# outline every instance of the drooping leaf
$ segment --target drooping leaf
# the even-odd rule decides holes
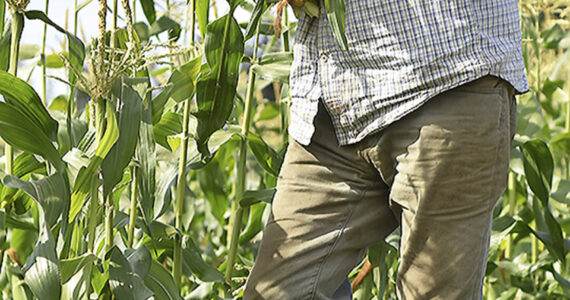
[[[211,213],[221,225],[226,223],[224,217],[229,204],[228,196],[229,196],[226,185],[229,178],[227,178],[226,163],[231,163],[233,160],[233,155],[235,151],[235,146],[228,144],[224,144],[216,153],[214,157],[206,166],[196,173],[196,178],[203,193],[209,204]]]
[[[200,65],[202,58],[202,53],[201,48],[197,47],[188,51],[190,58],[188,61],[174,70],[168,81],[168,85],[152,102],[152,110],[153,124],[156,124],[161,118],[167,102],[170,99],[177,103],[181,102],[192,97],[195,90],[195,84],[200,67]]]
[[[113,146],[119,138],[119,131],[113,107],[111,103],[107,101],[106,110],[106,118],[107,122],[104,134],[99,143],[96,150],[87,167],[80,170],[74,185],[71,199],[70,216],[69,221],[72,222],[81,209],[84,201],[87,195],[90,191],[93,175]]]
[[[536,139],[524,143],[521,147],[524,159],[524,168],[527,181],[531,189],[545,206],[550,196],[550,191],[552,184],[552,180],[554,165],[553,158],[547,145],[540,140]]]
[[[157,35],[163,32],[168,32],[168,37],[172,40],[176,40],[179,38],[181,31],[181,26],[177,22],[166,16],[162,16],[154,22],[151,26],[149,30],[149,36]]]
[[[143,107],[143,99],[144,95],[140,95],[137,90],[146,91],[147,82],[147,78],[130,78],[122,77],[117,79],[111,91],[111,95],[117,99],[118,103],[122,103],[121,108],[117,112],[118,116],[119,138],[107,155],[101,163],[101,167],[103,178],[103,186],[104,198],[110,193],[115,185],[121,181],[125,169],[133,157],[138,140]],[[136,88],[132,88],[138,85],[142,85],[142,87]]]
[[[0,93],[5,99],[7,104],[19,110],[21,114],[25,115],[28,120],[41,129],[46,136],[52,141],[56,141],[57,137],[58,123],[53,119],[44,106],[40,98],[32,87],[24,81],[6,72],[0,70]]]
[[[283,162],[283,158],[273,149],[264,142],[261,137],[253,133],[248,133],[248,144],[254,155],[256,159],[262,168],[274,176],[278,176],[280,169]]]
[[[35,10],[23,12],[27,19],[34,20],[40,20],[49,25],[58,31],[66,35],[68,42],[68,47],[69,59],[72,66],[79,71],[83,70],[82,69],[83,62],[85,58],[85,47],[82,41],[74,35],[61,27],[55,23],[46,16],[44,12]],[[77,80],[77,76],[73,71],[69,70],[68,75],[70,83],[74,84]]]
[[[48,228],[50,228],[56,224],[60,216],[65,213],[68,207],[69,200],[69,196],[65,180],[60,173],[57,173],[37,181],[25,181],[13,176],[8,175],[3,180],[4,185],[8,187],[17,188],[23,191],[33,198],[36,202],[42,206],[45,218],[45,222]]]
[[[198,21],[200,34],[201,34],[202,38],[205,38],[207,25],[208,25],[209,17],[210,0],[195,0],[196,9],[195,9]]]
[[[9,63],[11,50],[10,51],[11,36],[11,24],[9,24],[10,26],[7,26],[4,32],[0,32],[1,36],[0,37],[0,70],[3,71],[8,71],[9,67]],[[3,18],[2,20],[1,19],[0,22],[3,22]]]
[[[205,43],[205,52],[209,69],[208,73],[201,73],[197,85],[197,98],[198,110],[194,115],[198,118],[198,123],[196,137],[198,148],[203,156],[209,156],[209,152],[207,148],[207,142],[211,134],[220,128],[224,125],[232,110],[236,87],[238,78],[239,64],[243,55],[243,37],[239,26],[235,20],[231,15],[232,9],[229,14],[208,25]]]
[[[262,16],[265,12],[266,11],[268,6],[265,0],[257,0],[254,8],[251,14],[251,16],[250,20],[247,25],[245,32],[244,40],[246,41],[253,37],[255,33]]]
[[[239,240],[239,244],[244,244],[250,241],[260,232],[263,230],[264,224],[262,218],[266,205],[265,203],[261,203],[256,205],[251,206],[251,210],[250,211],[249,216],[246,227],[245,227],[240,235]]]
[[[136,22],[133,26],[135,30],[136,34],[140,40],[146,42],[150,37],[149,31],[149,27],[143,22]]]
[[[168,143],[167,138],[181,133],[183,128],[183,116],[177,113],[173,112],[166,112],[162,117],[158,123],[153,126],[154,135],[157,143],[169,150],[172,151],[172,149]]]
[[[63,284],[67,283],[72,277],[82,269],[89,265],[91,265],[98,260],[97,256],[91,253],[87,253],[80,256],[68,259],[64,259],[60,261],[61,276],[61,280]]]
[[[275,53],[270,53],[265,55],[260,58],[259,62],[254,64],[250,70],[254,72],[259,76],[265,79],[274,81],[278,81],[282,83],[288,83],[289,80],[290,68],[293,58],[292,52],[279,52]]]
[[[241,207],[245,207],[253,205],[260,202],[264,202],[270,204],[271,204],[276,191],[275,187],[270,189],[254,190],[250,191],[250,190],[244,192],[243,198],[239,202]]]
[[[109,261],[109,285],[113,294],[115,295],[116,299],[135,300],[144,300],[154,296],[153,292],[147,288],[139,275],[135,273],[126,257],[121,252],[118,248],[115,247],[107,253],[106,257]]]
[[[38,203],[40,232],[36,246],[23,267],[23,271],[25,275],[24,280],[36,297],[41,300],[54,299],[60,299],[61,291],[61,285],[59,263],[57,256],[55,241],[49,226],[49,221],[53,222],[57,215],[61,215],[64,210],[62,209],[58,212],[53,211],[65,205],[64,200],[67,196],[61,195],[67,192],[66,187],[58,188],[63,182],[62,176],[57,173],[47,178],[36,182],[25,182],[13,177],[9,177],[9,183],[15,187],[20,187],[32,196]]]
[[[139,195],[139,207],[144,220],[144,223],[148,232],[152,232],[151,224],[154,219],[154,204],[156,197],[157,190],[156,183],[156,170],[157,166],[156,147],[156,143],[153,130],[152,121],[152,108],[148,107],[143,112],[143,118],[141,123],[140,136],[140,140],[138,150],[138,154],[139,162],[137,172],[137,180]]]
[[[204,261],[201,255],[202,251],[198,248],[192,240],[188,238],[185,243],[186,245],[183,250],[183,266],[191,270],[194,275],[201,280],[206,282],[215,281],[224,282],[224,275],[214,267]]]
[[[183,300],[174,281],[170,272],[164,268],[164,266],[155,260],[152,260],[150,264],[150,269],[144,280],[145,285],[154,293],[155,299],[174,300]]]
[[[154,5],[154,0],[140,0],[141,5],[146,18],[149,24],[153,24],[155,22],[156,18],[156,13]]]
[[[18,155],[14,161],[13,171],[13,175],[20,178],[27,174],[32,173],[36,173],[45,174],[45,164],[39,162],[31,153],[24,152]]]
[[[50,139],[43,130],[25,115],[17,108],[5,103],[0,102],[0,136],[7,142],[17,148],[28,152],[40,155],[54,164],[56,168],[61,169],[63,164],[58,152]]]
[[[343,51],[348,51],[348,43],[345,34],[345,5],[344,0],[325,0],[325,6],[328,20],[335,38],[335,39]]]

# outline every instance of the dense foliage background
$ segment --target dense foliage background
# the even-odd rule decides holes
[[[292,10],[286,11],[276,22],[282,29],[278,37],[274,30],[276,0],[185,1],[165,0],[75,0],[70,25],[51,22],[48,0],[43,11],[27,9],[27,0],[0,0],[0,161],[0,266],[0,299],[199,299],[240,298],[246,277],[253,264],[288,139],[288,75],[292,56],[290,48],[296,25]],[[532,91],[519,97],[517,133],[507,191],[496,206],[491,245],[484,288],[485,299],[570,299],[570,104],[570,4],[565,0],[519,0],[526,72]],[[356,299],[395,299],[394,279],[398,263],[398,232],[370,248],[367,259],[351,274]],[[324,0],[337,41],[343,45],[343,0]],[[22,28],[39,22],[43,25],[43,39],[32,45],[21,42]],[[98,18],[97,39],[83,38],[80,18]],[[53,53],[46,52],[46,27],[59,33],[64,43]],[[49,86],[63,83],[65,93],[51,96]],[[314,13],[317,1],[308,0],[305,9]],[[39,74],[39,82],[29,80]]]

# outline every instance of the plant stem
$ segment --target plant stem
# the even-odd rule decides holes
[[[5,18],[5,5],[6,5],[4,0],[0,0],[0,34],[4,35],[3,34],[4,32],[4,28],[5,22],[4,24]],[[0,259],[1,261],[1,257]]]
[[[89,253],[94,253],[94,246],[96,230],[97,222],[97,213],[99,202],[99,177],[98,179],[99,174],[95,173],[93,176],[90,200],[88,210],[88,246],[87,248]]]
[[[190,45],[194,46],[194,41],[195,23],[196,23],[195,18],[195,12],[194,14],[195,8],[195,0],[190,0],[191,10],[192,13],[190,15],[190,27],[191,25],[190,34]]]
[[[137,213],[137,195],[138,191],[137,182],[137,174],[135,166],[133,167],[131,173],[131,198],[130,196],[131,205],[129,213],[128,239],[128,248],[132,248],[134,241],[134,232]]]
[[[106,206],[106,216],[105,225],[106,237],[105,242],[106,248],[106,252],[110,251],[113,246],[113,230],[114,208],[114,202],[113,195],[114,194],[110,193],[107,197]]]
[[[17,70],[19,57],[19,48],[20,40],[24,24],[23,16],[18,11],[12,10],[12,30],[10,51],[9,73],[17,77]],[[5,166],[6,174],[11,175],[13,174],[14,150],[10,144],[5,143],[5,150],[6,162]]]
[[[189,137],[190,102],[190,99],[186,99],[184,103],[183,128],[178,173],[178,177],[176,193],[175,220],[175,224],[176,228],[183,232],[182,215],[184,205],[186,181],[186,168]],[[176,236],[174,241],[175,243],[173,251],[173,278],[180,289],[182,276],[182,234]],[[191,27],[194,28],[194,20],[195,8],[194,1],[191,1],[189,5],[191,19],[192,21]],[[190,37],[191,43],[193,46],[194,35],[194,31],[192,31]]]
[[[541,44],[540,35],[538,35],[536,41],[538,46],[536,50],[537,51],[536,56],[537,61],[536,70],[536,94],[537,102],[540,103],[541,85],[541,50],[540,52]],[[533,264],[537,262],[538,248],[538,240],[536,236],[532,234],[531,239],[531,261]],[[535,19],[535,29],[537,33],[540,33],[540,0],[537,0],[537,7]],[[536,230],[536,220],[533,220],[530,225],[534,229]]]
[[[289,92],[289,85],[287,85],[287,95],[289,102],[281,102],[282,95],[280,93],[280,99],[276,99],[280,105],[281,125],[281,132],[283,139],[283,143],[286,145],[288,142],[289,137],[287,128],[289,123],[289,104],[291,100]],[[288,52],[290,51],[290,29],[289,31],[290,25],[288,15],[288,9],[284,9],[283,20],[285,27],[288,29],[282,32],[283,47],[283,51]]]
[[[238,203],[243,197],[245,190],[246,182],[247,140],[253,114],[252,109],[254,98],[253,96],[256,76],[252,69],[250,69],[244,112],[241,134],[241,143],[237,168],[237,174],[236,193],[235,198],[231,205],[232,216],[230,220],[231,226],[230,246],[226,265],[225,280],[230,286],[230,295],[232,290],[231,282],[237,251],[242,220],[244,209]],[[257,54],[259,42],[259,27],[258,25],[252,61],[255,63],[257,59]]]
[[[183,134],[181,143],[180,156],[176,194],[176,209],[175,213],[176,215],[175,224],[176,228],[183,232],[182,217],[182,213],[184,204],[186,180],[186,169],[189,126],[190,105],[190,101],[186,100],[184,104]],[[179,288],[181,283],[182,263],[182,236],[178,235],[175,239],[173,263],[173,277]]]
[[[515,215],[516,189],[516,185],[515,176],[514,172],[510,171],[508,176],[509,204],[509,214],[511,217]],[[505,258],[511,260],[513,255],[513,234],[510,234],[506,243]]]
[[[538,241],[536,236],[535,235],[531,235],[531,263],[534,264],[537,262],[538,250]],[[536,221],[534,220],[530,223],[532,224],[529,224],[532,229],[536,230]]]
[[[45,105],[47,106],[46,84],[46,56],[45,52],[46,48],[47,30],[47,24],[45,23],[44,22],[43,29],[42,48],[41,48],[42,78],[42,98],[43,100]],[[49,0],[45,0],[45,14],[48,15],[49,5]]]

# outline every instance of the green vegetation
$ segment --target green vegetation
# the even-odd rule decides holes
[[[215,1],[91,0],[75,1],[72,31],[51,21],[46,11],[28,10],[25,0],[0,0],[0,161],[0,299],[210,299],[240,297],[248,273],[253,264],[287,144],[288,104],[288,77],[291,60],[290,41],[296,25],[283,10],[280,37],[274,36],[273,0],[229,0],[229,12],[219,16]],[[496,207],[484,293],[486,299],[570,299],[570,288],[570,104],[570,6],[563,0],[520,1],[523,33],[523,50],[531,92],[519,97],[518,124],[507,191]],[[396,232],[369,250],[370,271],[355,291],[355,299],[395,299],[394,279],[398,261],[397,243],[399,238]],[[45,42],[32,55],[20,46],[20,35],[28,20],[37,20],[61,33],[66,42],[59,53],[46,55]],[[98,6],[99,30],[97,38],[88,42],[78,38],[78,17],[87,5]],[[342,0],[324,1],[338,44],[345,47]],[[29,75],[17,71],[19,60],[34,60],[42,75],[42,85],[37,89],[28,83]],[[57,79],[68,84],[69,92],[47,100],[46,86]],[[47,70],[65,68],[65,79],[47,75]],[[233,16],[248,12],[250,21],[240,25]],[[264,98],[262,88],[271,87],[273,101]],[[145,16],[135,16],[135,6],[142,7]],[[251,64],[250,73],[239,70],[245,63]],[[314,13],[315,1],[305,1]],[[356,277],[360,267],[349,277]]]

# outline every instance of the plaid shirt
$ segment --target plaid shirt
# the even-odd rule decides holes
[[[333,36],[321,1],[321,17],[313,18],[302,13],[298,22],[290,80],[290,92],[292,101],[289,134],[301,144],[308,145],[314,132],[313,120],[318,108],[318,100],[322,100],[331,116],[340,145],[355,143],[372,133],[378,131],[416,109],[431,98],[445,91],[489,74],[497,76],[507,81],[520,93],[528,91],[521,51],[521,34],[517,1],[511,0],[346,0],[345,25],[349,51],[342,51]]]

